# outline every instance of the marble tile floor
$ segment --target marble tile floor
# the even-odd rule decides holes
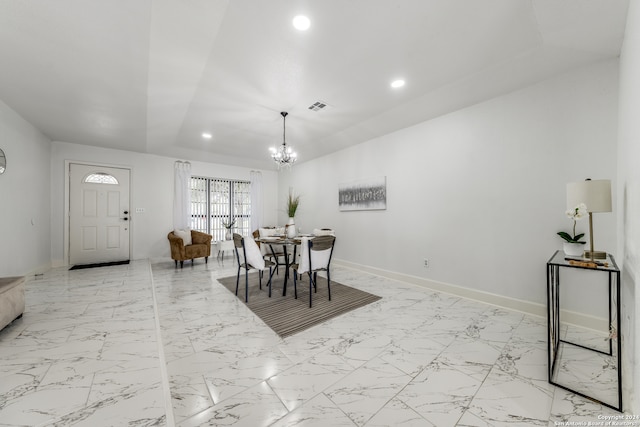
[[[26,289],[26,315],[0,332],[0,426],[315,426],[553,426],[562,421],[595,421],[599,415],[615,415],[619,413],[547,383],[546,320],[338,266],[332,269],[332,279],[384,297],[379,301],[285,339],[279,338],[216,280],[236,273],[236,266],[229,260],[186,263],[184,269],[175,269],[173,262],[134,261],[129,265],[70,271],[65,268],[52,269],[40,276],[28,278]]]

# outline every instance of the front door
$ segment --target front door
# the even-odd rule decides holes
[[[130,224],[129,186],[130,178],[130,169],[96,166],[70,163],[69,177],[70,187],[70,193],[69,222],[70,226],[69,239],[69,261],[71,265],[78,265],[130,260],[129,244]]]

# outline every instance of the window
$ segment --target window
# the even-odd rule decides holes
[[[84,180],[85,183],[89,183],[108,184],[117,185],[118,183],[117,179],[113,176],[106,173],[97,172],[88,175]]]
[[[226,232],[223,222],[228,223],[235,219],[236,221],[232,229],[234,232],[244,235],[250,235],[251,216],[250,182],[199,177],[191,177],[191,229],[204,232],[212,235],[214,241],[224,240]]]

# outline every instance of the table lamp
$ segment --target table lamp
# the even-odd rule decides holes
[[[573,209],[580,203],[585,203],[589,216],[589,236],[590,246],[589,250],[585,250],[583,256],[592,259],[606,259],[606,252],[594,250],[593,227],[592,213],[607,212],[612,212],[611,191],[611,184],[610,180],[595,180],[587,179],[581,182],[567,184],[567,209]]]

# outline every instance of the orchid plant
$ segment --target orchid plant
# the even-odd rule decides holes
[[[585,244],[586,242],[580,240],[584,235],[584,233],[578,234],[576,236],[576,225],[577,221],[583,218],[587,213],[587,206],[583,203],[579,203],[575,208],[567,210],[566,214],[568,218],[573,220],[573,236],[563,231],[556,233],[561,237],[567,242],[574,243]]]

